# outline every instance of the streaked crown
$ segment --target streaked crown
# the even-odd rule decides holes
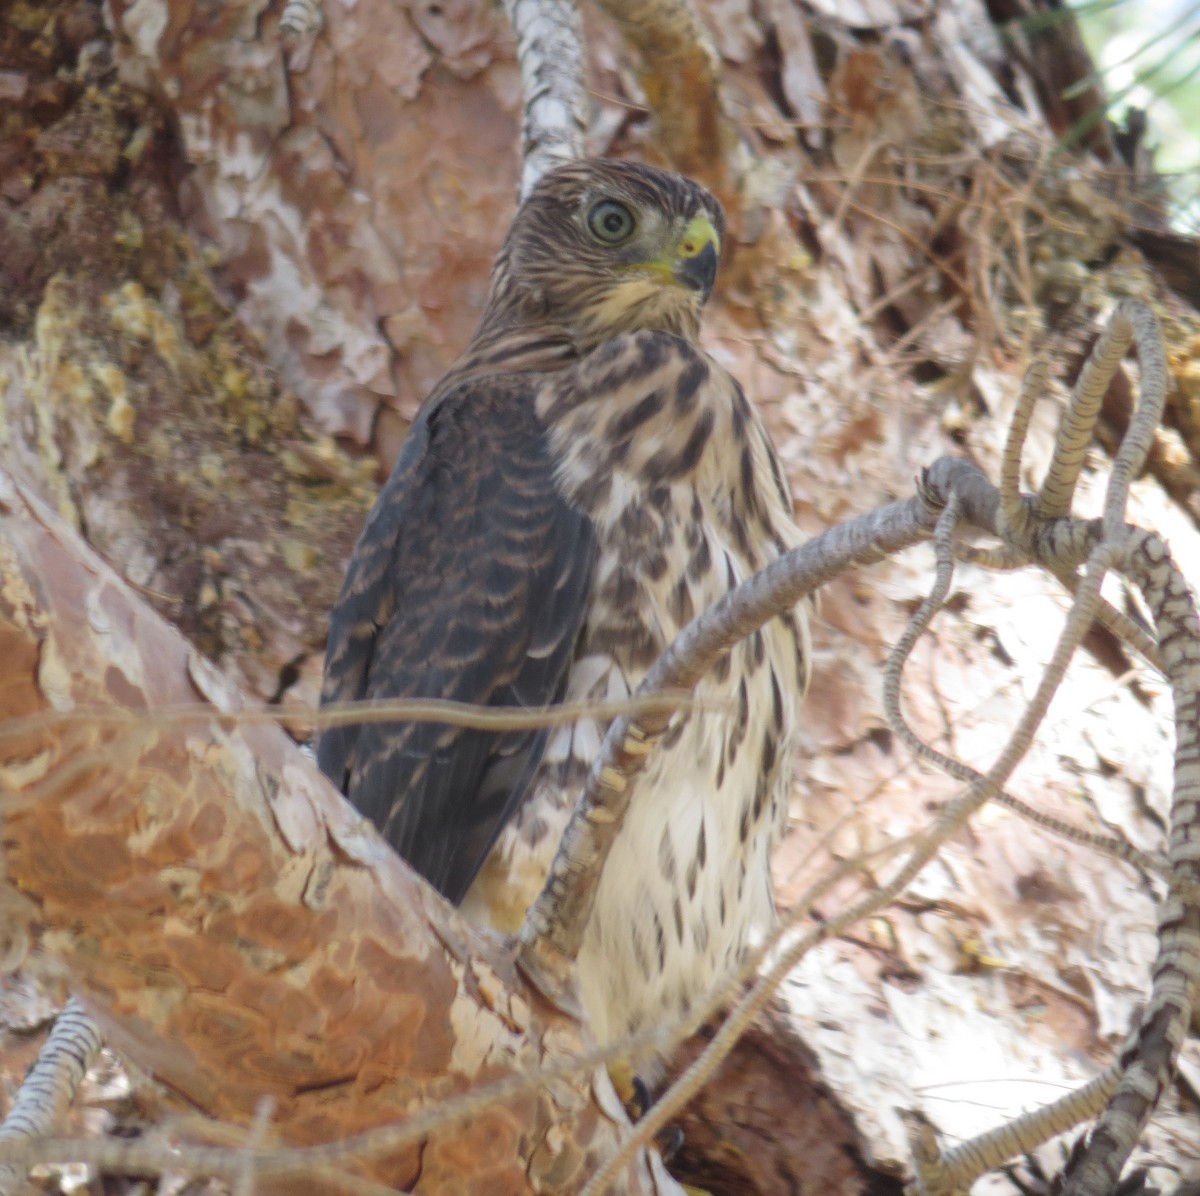
[[[715,282],[725,218],[719,202],[704,188],[685,177],[641,164],[611,160],[590,160],[566,164],[545,174],[518,212],[495,267],[488,307],[481,330],[502,324],[548,325],[567,334],[580,353],[622,333],[648,329],[670,331],[693,341],[698,333],[700,311]]]

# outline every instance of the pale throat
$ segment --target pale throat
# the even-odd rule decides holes
[[[700,312],[695,293],[653,277],[635,275],[606,290],[599,300],[586,309],[576,327],[575,338],[580,349],[585,352],[618,335],[635,331],[660,331],[672,333],[692,342],[698,340]]]
[[[555,318],[555,312],[531,293],[515,288],[493,294],[482,323],[454,373],[470,374],[500,368],[508,370],[555,370],[618,336],[637,331],[664,331],[695,343],[699,338],[700,306],[696,293],[650,275],[632,274],[615,284],[606,286],[590,304]]]

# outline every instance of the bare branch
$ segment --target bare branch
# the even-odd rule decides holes
[[[0,1142],[16,1139],[41,1137],[51,1132],[63,1118],[88,1070],[103,1044],[103,1035],[78,1001],[72,998],[60,1013],[48,1038],[17,1094],[8,1115],[0,1127]],[[0,1164],[0,1191],[14,1195],[23,1190],[28,1167]]]
[[[1000,479],[1000,507],[1002,518],[996,532],[1006,536],[1019,536],[1027,531],[1030,515],[1020,493],[1020,471],[1024,445],[1039,392],[1044,391],[1048,375],[1048,363],[1039,359],[1028,370],[1021,387],[1016,408],[1011,418],[1001,462]],[[1007,542],[1004,546],[1011,552],[1011,547]]]
[[[160,1175],[178,1171],[236,1181],[250,1165],[257,1181],[273,1181],[314,1174],[334,1182],[344,1179],[349,1164],[383,1156],[420,1143],[436,1133],[467,1126],[492,1106],[535,1094],[555,1082],[590,1073],[632,1051],[665,1050],[680,1036],[680,1026],[654,1026],[625,1041],[583,1051],[523,1074],[510,1074],[414,1113],[405,1120],[317,1146],[270,1149],[255,1146],[254,1131],[201,1119],[181,1119],[177,1127],[184,1136],[194,1127],[194,1135],[222,1145],[181,1145],[175,1140],[169,1151],[152,1139],[100,1140],[57,1138],[0,1141],[0,1163],[18,1163],[26,1169],[37,1162],[62,1163],[76,1162],[117,1172],[143,1172]],[[355,1192],[387,1194],[395,1190],[355,1176]],[[708,1017],[719,1003],[715,1000],[695,1016]],[[614,1113],[620,1109],[614,1094]],[[261,1101],[255,1117],[261,1116]]]
[[[319,728],[387,722],[399,720],[490,730],[519,730],[568,725],[585,718],[606,719],[639,712],[672,712],[681,709],[721,711],[726,705],[718,700],[701,700],[682,690],[644,696],[565,703],[555,706],[491,707],[443,699],[370,700],[336,703],[310,709],[237,703],[236,708],[222,707],[226,726],[275,726],[304,720]],[[191,703],[145,713],[110,707],[80,707],[67,711],[55,711],[11,720],[0,726],[0,740],[52,730],[73,723],[83,726],[103,725],[131,730],[149,725],[165,729],[214,719],[214,707],[200,703]]]
[[[632,779],[667,729],[669,715],[622,716],[611,725],[571,819],[542,894],[527,915],[521,934],[520,964],[550,998],[571,1008],[573,965],[592,906],[599,875],[628,806]],[[652,668],[637,692],[642,695],[690,687],[735,643],[852,564],[870,563],[928,537],[937,517],[922,498],[895,503],[832,530],[789,553],[742,584],[692,622]],[[974,467],[960,462],[968,475]]]
[[[1112,328],[1123,330],[1128,326],[1137,345],[1141,370],[1140,399],[1133,418],[1115,457],[1106,494],[1104,517],[1106,536],[1118,538],[1124,526],[1130,486],[1145,464],[1162,421],[1166,402],[1169,377],[1165,348],[1156,316],[1144,302],[1126,301],[1119,306],[1110,323]]]
[[[924,1120],[909,1113],[905,1115],[913,1157],[915,1176],[914,1188],[924,1196],[951,1196],[966,1189],[980,1176],[1013,1158],[1036,1149],[1053,1136],[1067,1132],[1102,1110],[1115,1089],[1119,1076],[1119,1067],[1114,1065],[1084,1085],[1053,1102],[983,1134],[943,1154],[932,1127]]]
[[[520,199],[524,199],[543,174],[556,165],[583,157],[587,114],[586,61],[582,26],[574,0],[504,0],[504,6],[515,33],[524,97]]]
[[[1128,320],[1117,317],[1105,328],[1084,365],[1073,389],[1068,406],[1059,424],[1052,459],[1038,497],[1038,514],[1045,518],[1057,518],[1069,514],[1077,481],[1087,449],[1091,444],[1105,391],[1126,353],[1132,340],[1132,327]]]

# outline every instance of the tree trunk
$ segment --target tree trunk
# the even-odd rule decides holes
[[[267,1093],[280,1142],[312,1144],[394,1121],[488,1079],[523,1075],[582,1047],[579,1028],[528,990],[503,947],[473,931],[394,861],[275,729],[227,720],[92,722],[51,719],[79,704],[148,711],[198,699],[229,709],[205,656],[250,700],[293,706],[296,731],[316,696],[325,621],[366,510],[418,404],[470,334],[517,190],[520,99],[511,35],[499,10],[483,2],[324,1],[325,28],[286,61],[276,8],[258,2],[19,0],[0,19],[0,441],[8,481],[0,498],[0,708],[41,720],[3,737],[7,909],[51,988],[61,967],[124,1056],[189,1107],[245,1127]],[[813,532],[910,490],[913,472],[953,448],[994,469],[1023,368],[1042,349],[1068,383],[1112,302],[1133,293],[1159,309],[1178,370],[1167,424],[1136,496],[1138,521],[1166,533],[1188,576],[1200,579],[1200,378],[1189,363],[1200,337],[1198,247],[1166,229],[1156,182],[1128,166],[1101,122],[1077,151],[1054,147],[1100,96],[1060,97],[1091,68],[1069,23],[1032,24],[1033,4],[709,0],[698,7],[714,40],[722,90],[712,109],[662,102],[671,62],[639,58],[605,14],[584,12],[593,93],[589,151],[683,162],[727,199],[735,231],[705,337],[765,412],[789,469],[800,521]],[[896,1108],[920,1108],[951,1138],[976,1132],[1089,1077],[1118,1047],[1147,985],[1155,916],[1151,885],[1130,870],[989,808],[888,914],[811,953],[687,1117],[678,1172],[720,1194],[895,1190],[908,1153]],[[882,726],[880,664],[930,583],[931,556],[917,552],[830,585],[816,622],[817,662],[790,832],[776,863],[783,910],[834,863],[914,832],[953,787],[911,762]],[[1094,632],[1017,791],[1047,813],[1160,852],[1171,765],[1166,695],[1111,636]],[[1045,578],[963,568],[957,595],[911,663],[906,704],[918,732],[977,766],[997,753],[1053,643],[1065,601]],[[621,1114],[591,1070],[515,1096],[363,1166],[391,1186],[422,1191],[573,1191],[614,1145]],[[1183,1085],[1144,1143],[1157,1182],[1194,1177],[1200,1050],[1186,1049]],[[1109,445],[1128,421],[1135,370],[1109,388],[1103,424]],[[1023,481],[1037,479],[1054,431],[1042,404]],[[866,871],[822,900],[821,915],[881,879]],[[36,493],[116,572],[95,560],[37,502]],[[640,1160],[628,1191],[669,1182]],[[26,1062],[9,1030],[9,1076]]]

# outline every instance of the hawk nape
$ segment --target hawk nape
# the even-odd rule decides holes
[[[465,353],[425,401],[357,545],[331,623],[322,701],[436,697],[504,707],[628,695],[683,626],[732,587],[799,541],[787,488],[767,432],[735,380],[697,346],[700,312],[714,282],[724,224],[720,205],[705,189],[682,177],[633,163],[584,160],[547,173],[518,212],[494,268],[482,322]],[[636,784],[628,816],[605,867],[578,961],[582,1000],[596,1038],[603,1043],[687,1011],[739,958],[773,911],[769,856],[785,822],[795,706],[806,680],[807,630],[802,613],[790,611],[736,647],[698,688],[708,709],[680,713]],[[332,728],[318,742],[320,765],[415,869],[473,916],[513,930],[538,892],[605,726],[587,721],[551,732],[487,732],[427,724],[394,723]]]

